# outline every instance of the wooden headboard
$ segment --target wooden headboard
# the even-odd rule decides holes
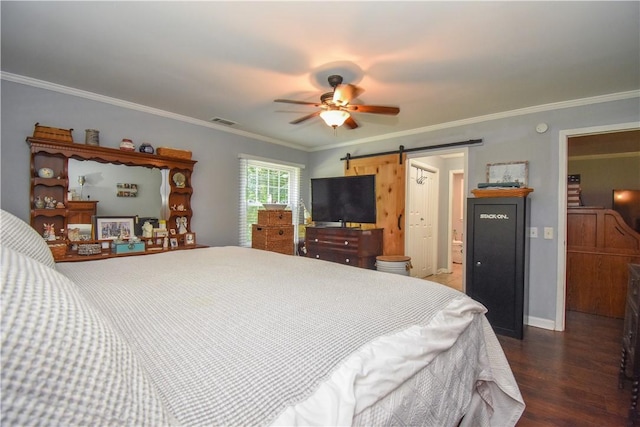
[[[625,301],[628,278],[628,263],[640,263],[640,234],[627,225],[619,214],[611,209],[584,207],[567,209],[567,309],[617,318],[624,318]]]
[[[626,224],[618,212],[610,209],[598,208],[569,208],[567,214],[567,247],[598,249],[603,252],[640,254],[640,234]]]

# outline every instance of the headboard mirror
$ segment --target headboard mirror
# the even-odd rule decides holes
[[[82,200],[91,200],[98,201],[96,213],[100,216],[133,216],[163,218],[165,209],[162,202],[168,198],[162,193],[167,191],[167,186],[163,184],[163,173],[159,168],[101,163],[90,160],[78,160],[71,158],[68,163],[69,189],[82,196]],[[80,184],[79,177],[84,177],[84,185]]]

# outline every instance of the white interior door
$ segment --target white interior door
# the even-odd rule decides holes
[[[436,273],[436,235],[435,230],[437,206],[437,173],[415,164],[411,164],[408,185],[409,197],[409,203],[407,219],[408,235],[408,254],[411,258],[412,265],[411,276],[418,277],[425,277]]]

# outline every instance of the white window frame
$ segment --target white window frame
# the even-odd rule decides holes
[[[305,166],[275,160],[262,158],[241,154],[239,157],[239,174],[240,172],[239,187],[239,246],[247,247],[251,247],[251,233],[246,232],[250,226],[247,212],[248,208],[248,202],[246,196],[246,190],[248,183],[248,172],[250,166],[254,166],[288,172],[290,177],[289,182],[289,196],[288,207],[292,212],[292,222],[294,226],[294,239],[297,244],[299,218],[300,184],[301,169]],[[279,201],[273,200],[274,203]]]

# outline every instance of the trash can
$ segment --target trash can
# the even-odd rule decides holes
[[[381,271],[391,273],[405,275],[410,275],[410,270],[412,267],[411,262],[411,258],[407,256],[393,255],[388,256],[376,256],[376,267],[377,271]]]

